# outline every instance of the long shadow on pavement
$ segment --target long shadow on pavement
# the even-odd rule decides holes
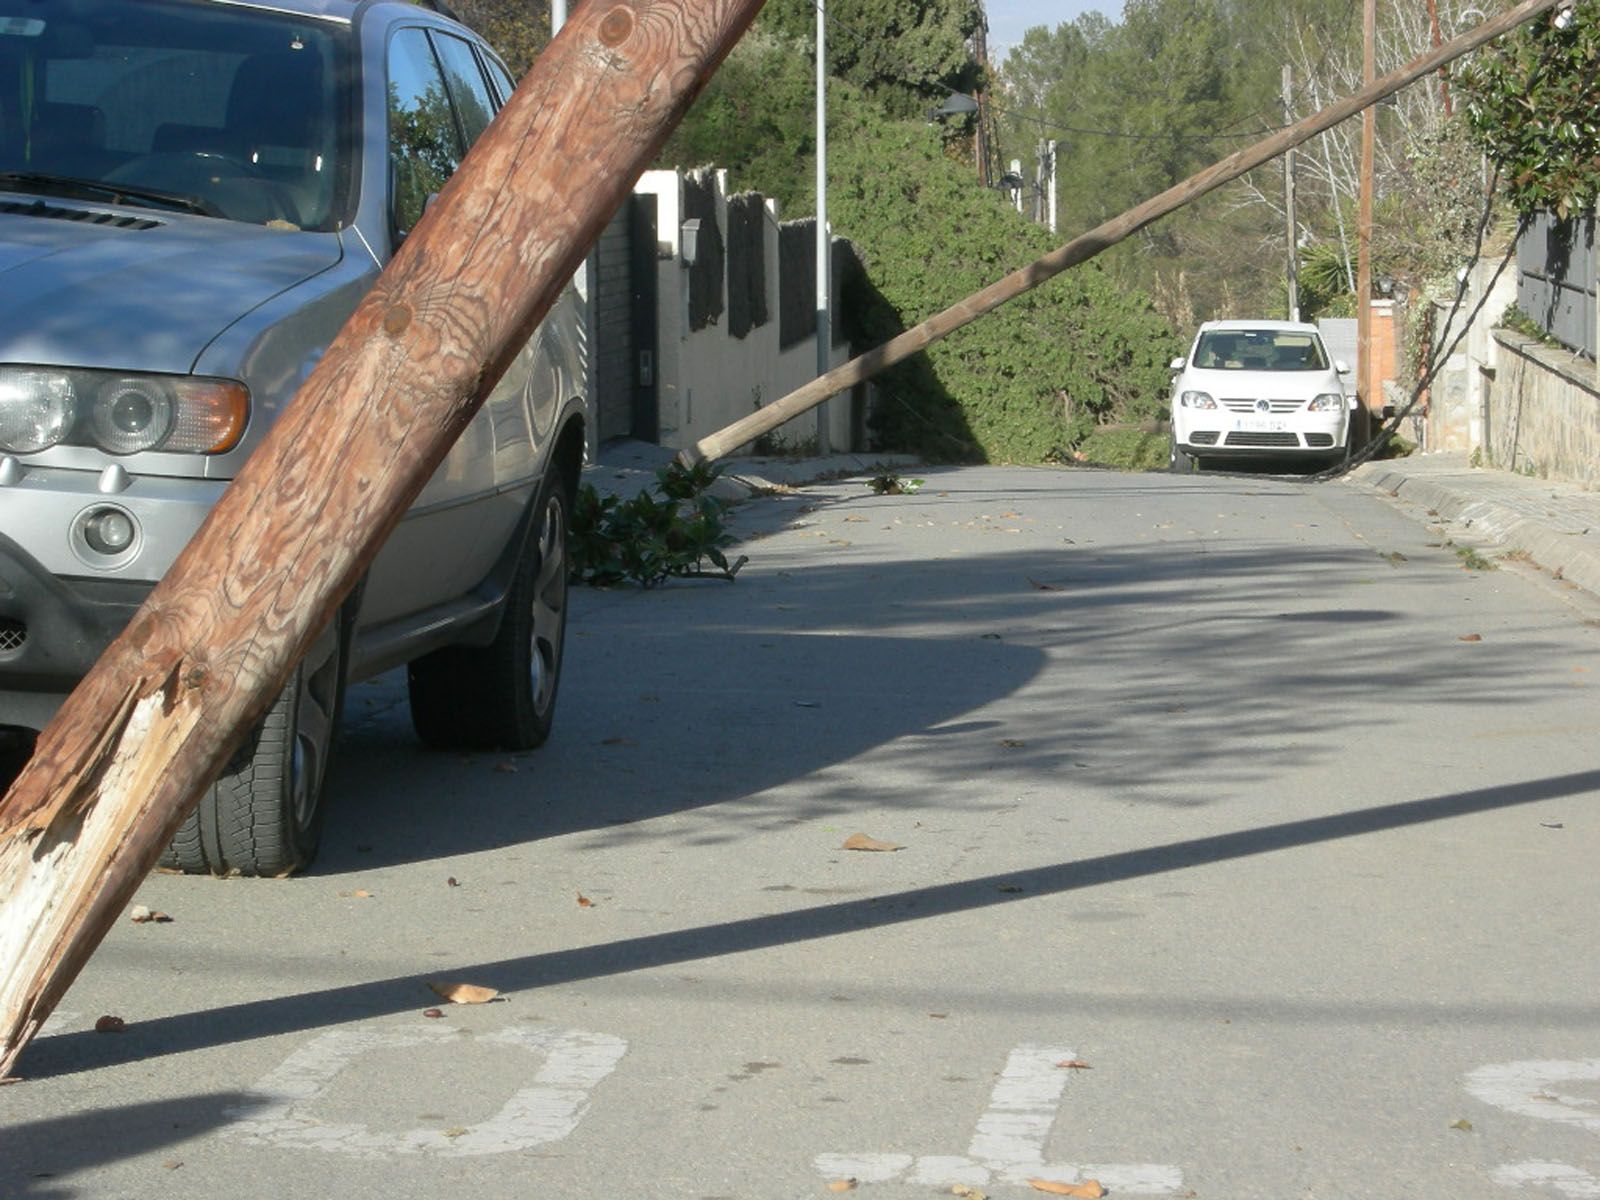
[[[1202,866],[1487,812],[1600,789],[1600,769],[1343,812],[936,885],[572,949],[543,952],[464,968],[462,974],[505,991],[536,989],[969,912]],[[151,1020],[131,1029],[109,1047],[105,1037],[84,1031],[39,1040],[24,1053],[22,1074],[45,1077],[413,1011],[427,976],[414,974]]]

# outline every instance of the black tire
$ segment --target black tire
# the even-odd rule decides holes
[[[253,729],[216,782],[179,829],[159,861],[162,866],[190,873],[284,876],[309,866],[318,851],[325,809],[325,790],[344,697],[345,646],[340,623],[336,621],[318,637],[261,723]]]
[[[1182,449],[1173,435],[1169,443],[1169,470],[1175,474],[1192,474],[1199,468],[1196,459]]]
[[[410,707],[415,731],[425,744],[437,748],[529,750],[542,745],[551,733],[560,678],[567,616],[568,570],[568,490],[560,468],[550,467],[536,503],[533,525],[517,565],[495,641],[484,647],[448,647],[413,661],[408,669]]]

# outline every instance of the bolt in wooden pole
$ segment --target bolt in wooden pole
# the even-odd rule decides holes
[[[1089,260],[1148,225],[1362,111],[1386,97],[1552,7],[1563,0],[1528,0],[1310,117],[1224,159],[959,302],[913,328],[680,451],[679,461],[686,465],[721,458],[830,398],[888,368],[1064,271]]]
[[[262,715],[318,629],[324,626],[574,271],[691,101],[758,12],[763,0],[590,0],[555,39],[417,227],[174,566],[38,739],[36,754],[0,804],[0,1073],[4,1078],[245,731]]]

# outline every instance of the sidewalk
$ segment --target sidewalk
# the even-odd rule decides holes
[[[1600,597],[1600,492],[1587,491],[1577,485],[1538,479],[1489,468],[1473,468],[1463,454],[1426,454],[1364,464],[1346,477],[1353,483],[1369,486],[1426,509],[1428,517],[1475,540],[1487,541],[1502,549],[1525,551],[1540,567]]]
[[[906,469],[920,461],[912,456],[900,454],[853,455],[844,454],[821,457],[797,458],[729,458],[721,461],[722,475],[710,494],[732,502],[820,480]],[[654,485],[656,471],[671,463],[677,451],[651,443],[623,439],[602,444],[596,460],[584,469],[581,482],[591,484],[600,492],[629,498]]]

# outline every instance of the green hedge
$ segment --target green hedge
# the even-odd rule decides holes
[[[1117,287],[1092,261],[1038,287],[877,378],[882,400],[874,427],[882,447],[909,450],[937,460],[1034,462],[1065,455],[1101,423],[1134,421],[1163,412],[1169,380],[1167,362],[1181,351],[1178,339],[1144,295]],[[915,122],[887,122],[864,109],[831,137],[829,207],[835,234],[852,239],[865,269],[844,287],[845,318],[855,338],[876,345],[1068,240],[1020,217],[998,191],[979,188],[971,161],[957,161],[947,154],[937,129]]]

